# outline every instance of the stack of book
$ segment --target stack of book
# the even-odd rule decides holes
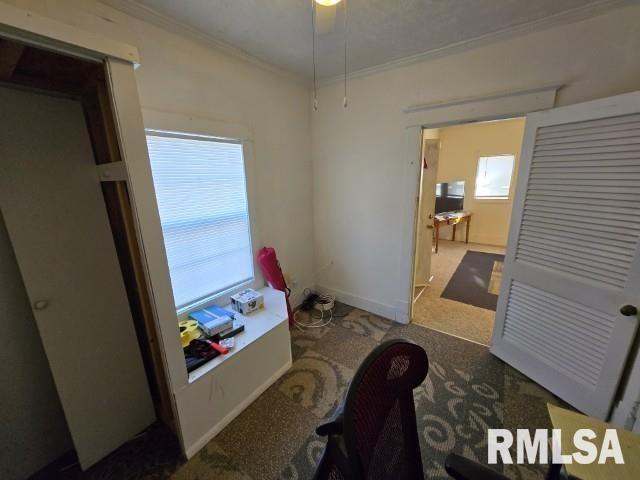
[[[189,315],[192,319],[197,321],[204,334],[208,337],[213,337],[233,328],[234,312],[226,310],[218,306],[214,305],[198,311],[193,312]]]

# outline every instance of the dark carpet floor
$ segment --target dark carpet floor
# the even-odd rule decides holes
[[[491,276],[495,261],[504,262],[504,255],[474,251],[467,251],[465,255],[442,293],[440,297],[495,311],[498,298],[497,294],[490,293],[489,288]]]
[[[402,326],[357,309],[341,306],[347,315],[328,327],[301,331],[292,329],[293,367],[192,459],[186,463],[179,458],[175,439],[160,428],[153,428],[120,449],[86,473],[81,478],[112,479],[146,478],[259,480],[266,479],[309,479],[325,442],[314,434],[315,427],[330,415],[341,399],[354,372],[364,357],[382,340],[397,337],[408,338],[425,347],[430,360],[430,370],[426,380],[414,393],[426,478],[447,478],[443,468],[443,460],[448,452],[454,451],[480,461],[486,460],[486,429],[493,427],[507,428],[513,431],[518,428],[550,428],[545,402],[561,404],[559,400],[491,355],[486,347],[416,325]],[[515,479],[541,478],[546,466],[521,467],[507,466],[504,473]],[[59,478],[79,478],[71,470]]]

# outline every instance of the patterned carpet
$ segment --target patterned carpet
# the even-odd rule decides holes
[[[341,305],[339,310],[347,315],[328,327],[301,331],[292,329],[293,368],[187,463],[177,456],[175,439],[160,428],[152,429],[102,461],[82,477],[99,479],[144,478],[260,480],[265,479],[308,479],[322,450],[325,441],[314,434],[315,427],[330,415],[341,399],[355,370],[366,355],[382,340],[397,337],[408,338],[424,347],[430,358],[430,370],[426,380],[415,392],[417,415],[426,478],[447,478],[442,466],[447,452],[455,451],[478,460],[486,458],[486,429],[492,427],[515,428],[550,428],[545,402],[561,404],[556,398],[492,356],[486,347],[416,325],[402,326],[357,309]],[[509,467],[504,472],[512,478],[542,478],[543,467]]]

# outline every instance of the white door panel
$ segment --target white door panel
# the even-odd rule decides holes
[[[585,413],[602,418],[607,418],[637,327],[638,317],[621,315],[620,308],[626,304],[640,304],[640,137],[640,94],[635,93],[532,114],[527,119],[520,171],[491,351]]]
[[[419,200],[419,212],[417,240],[415,257],[416,261],[414,284],[416,286],[424,286],[428,285],[431,274],[431,264],[435,202],[435,190],[438,160],[439,154],[439,141],[436,139],[425,139],[423,142],[422,152],[423,162]],[[426,162],[426,169],[424,165]]]
[[[139,349],[81,106],[77,101],[4,88],[0,88],[0,205],[16,256],[69,427],[82,467],[87,468],[149,425],[154,419],[154,413]]]

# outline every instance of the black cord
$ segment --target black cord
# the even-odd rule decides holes
[[[309,311],[314,309],[315,303],[319,296],[319,295],[314,292],[312,292],[308,289],[305,289],[303,293],[306,297],[305,298],[300,305],[300,309],[304,311]]]
[[[300,304],[300,308],[302,311],[309,312],[314,311],[319,313],[319,315],[314,315],[311,312],[310,316],[315,319],[322,319],[322,311],[315,308],[315,304],[319,297],[319,294],[316,293],[307,288],[303,291],[304,299]],[[343,313],[339,313],[338,304],[336,303],[334,307],[330,310],[333,318],[342,318],[347,317],[351,310],[349,306],[347,310],[343,310]]]

